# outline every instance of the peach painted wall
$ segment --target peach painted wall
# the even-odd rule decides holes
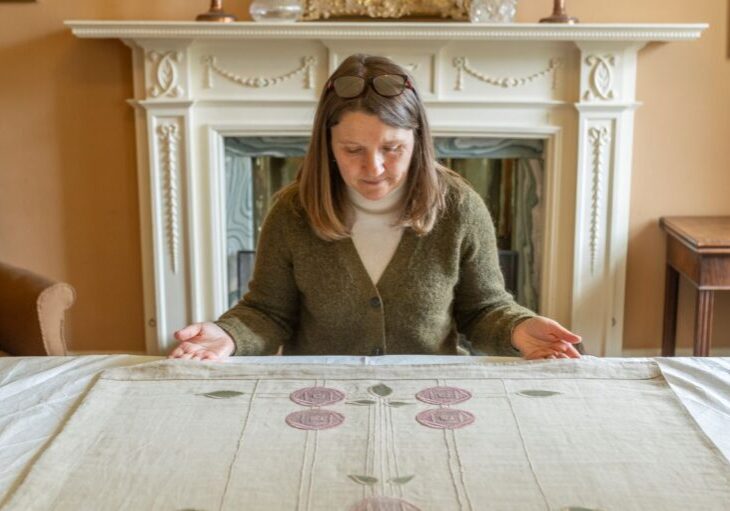
[[[100,2],[96,0],[40,0],[35,3],[0,3],[0,259],[74,284],[79,296],[71,314],[69,329],[72,350],[144,351],[141,267],[133,115],[125,100],[131,96],[131,53],[120,41],[78,40],[61,24],[66,19],[189,20],[207,8],[207,0]],[[584,22],[708,22],[711,26],[697,42],[652,45],[641,52],[637,98],[645,104],[637,112],[631,203],[626,306],[625,345],[630,349],[659,349],[663,290],[664,239],[656,223],[661,215],[730,214],[730,57],[728,0],[567,0],[569,12]],[[730,297],[727,292],[717,297],[714,345],[730,348]],[[551,12],[552,0],[519,0],[518,21],[531,22]],[[679,327],[680,345],[690,345],[692,301],[691,290],[683,284],[680,299],[683,312]],[[225,8],[245,20],[248,2],[225,0]]]

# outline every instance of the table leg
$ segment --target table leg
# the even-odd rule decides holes
[[[677,271],[667,263],[666,267],[665,284],[664,311],[663,326],[662,356],[675,356],[676,328],[679,275]]]
[[[695,318],[694,346],[693,351],[693,356],[709,356],[711,338],[714,295],[714,291],[702,290],[698,290],[697,295],[697,306]]]

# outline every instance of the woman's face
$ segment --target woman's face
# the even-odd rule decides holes
[[[383,123],[377,116],[355,111],[343,114],[338,124],[331,128],[331,137],[332,149],[342,178],[347,185],[354,189],[367,199],[376,200],[384,197],[401,184],[407,176],[414,148],[414,135],[413,130],[393,127]]]

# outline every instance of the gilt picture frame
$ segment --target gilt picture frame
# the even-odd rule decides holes
[[[469,19],[469,9],[471,0],[303,0],[303,21],[344,20],[390,19],[427,20],[440,21],[448,20],[465,21]]]

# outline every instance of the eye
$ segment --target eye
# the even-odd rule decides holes
[[[348,154],[357,154],[361,152],[361,149],[359,148],[345,148],[345,152]]]
[[[384,150],[387,152],[395,153],[400,152],[401,148],[400,144],[395,146],[388,146],[384,147]]]

